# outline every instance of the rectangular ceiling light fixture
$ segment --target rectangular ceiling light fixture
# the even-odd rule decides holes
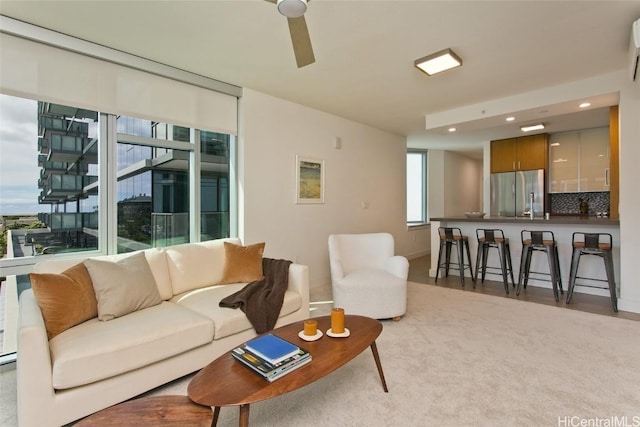
[[[458,67],[462,65],[462,60],[450,49],[448,48],[438,52],[416,60],[414,62],[415,66],[428,75],[432,75],[453,68]]]
[[[541,130],[545,128],[544,124],[541,123],[539,124],[524,126],[522,126],[521,129],[524,132],[528,132],[537,130]]]

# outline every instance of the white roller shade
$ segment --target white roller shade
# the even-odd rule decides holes
[[[148,72],[8,34],[0,32],[0,92],[11,95],[85,108],[104,112],[154,120],[205,130],[237,135],[237,97]]]

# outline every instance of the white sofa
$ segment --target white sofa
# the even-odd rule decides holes
[[[240,240],[231,238],[144,251],[162,300],[160,304],[104,322],[94,318],[73,327],[48,340],[42,313],[31,289],[21,293],[19,314],[17,369],[17,397],[19,426],[57,426],[66,424],[200,369],[225,352],[257,335],[243,311],[219,307],[218,302],[223,298],[243,288],[246,283],[210,286],[222,276],[225,257],[223,241],[240,244]],[[309,318],[308,266],[291,264],[289,268],[288,286],[276,327]],[[35,271],[39,273],[60,273],[79,261],[53,261],[37,263]],[[113,260],[131,255],[122,254],[95,258]]]

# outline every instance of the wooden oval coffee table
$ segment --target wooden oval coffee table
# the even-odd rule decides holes
[[[308,350],[312,356],[311,362],[271,383],[263,379],[249,369],[238,362],[227,352],[201,370],[191,381],[188,386],[188,397],[198,404],[214,407],[212,426],[216,425],[221,406],[240,406],[240,418],[239,423],[240,427],[248,426],[250,404],[282,395],[305,386],[329,374],[347,363],[367,348],[371,348],[384,391],[388,392],[375,341],[382,331],[382,324],[377,320],[361,316],[345,315],[345,327],[351,332],[348,338],[333,338],[326,335],[314,342],[307,342],[298,337],[298,332],[303,330],[303,322],[296,322],[269,332]],[[330,328],[330,316],[314,318],[318,321],[318,328],[324,332]]]

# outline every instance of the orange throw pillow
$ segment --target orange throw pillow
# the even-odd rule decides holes
[[[90,275],[82,262],[59,274],[41,273],[30,273],[29,275],[33,291],[44,318],[45,325],[49,339],[72,327],[85,321],[98,316],[96,298]]]
[[[218,284],[223,284],[243,282],[249,282],[261,280],[264,278],[262,265],[262,261],[265,244],[264,242],[246,246],[237,245],[229,242],[224,242],[225,256],[225,263],[222,280]]]

